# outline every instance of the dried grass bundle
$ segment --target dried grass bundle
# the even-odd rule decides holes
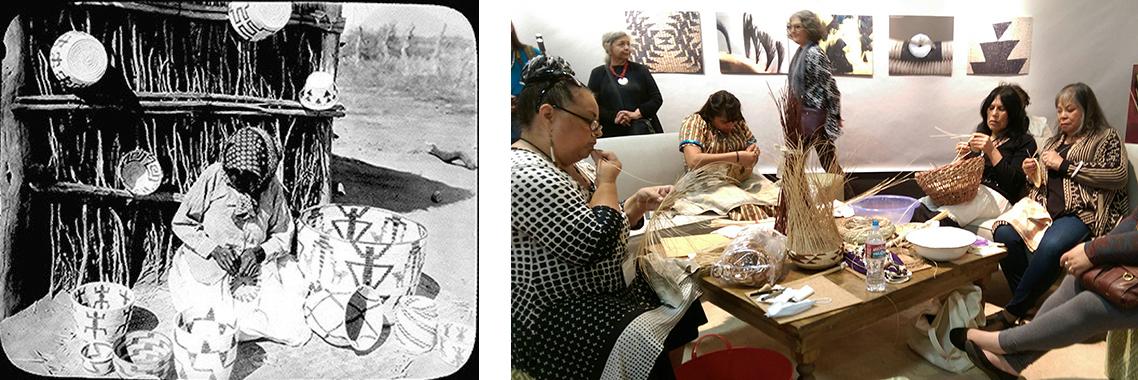
[[[677,201],[689,195],[728,185],[738,186],[739,181],[729,174],[739,166],[733,163],[712,163],[688,172],[675,183],[674,189],[661,203],[654,212],[652,218],[648,219],[642,242],[636,253],[638,267],[665,304],[676,306],[683,301],[679,283],[685,273],[677,266],[668,264],[663,252],[653,251],[652,247],[662,247],[663,238],[683,236],[674,229],[675,225],[672,218],[675,214],[672,209]]]
[[[688,172],[675,183],[674,189],[661,203],[653,213],[653,217],[646,222],[646,227],[642,243],[637,252],[638,257],[650,254],[652,246],[662,246],[662,238],[667,237],[682,237],[672,229],[675,225],[671,216],[675,215],[673,207],[677,201],[686,197],[690,194],[706,192],[724,186],[738,186],[740,182],[729,173],[739,166],[733,163],[717,162],[708,164]]]
[[[806,158],[813,146],[787,146],[783,151],[784,159],[781,166],[783,194],[785,198],[787,247],[792,251],[792,260],[808,268],[816,267],[820,269],[836,264],[838,260],[830,260],[829,256],[840,259],[840,255],[832,255],[840,250],[842,239],[833,217],[833,202],[844,187],[842,181],[824,181],[824,177],[808,175],[805,168]]]
[[[776,214],[776,227],[785,233],[791,260],[800,266],[809,269],[824,269],[837,264],[841,258],[842,238],[833,219],[833,201],[839,198],[844,188],[844,181],[827,180],[824,176],[811,175],[806,168],[807,159],[811,151],[815,150],[816,139],[801,135],[802,128],[801,115],[803,105],[797,97],[790,96],[785,88],[777,95],[768,87],[769,92],[777,108],[786,139],[786,144],[782,149],[783,159],[780,165],[781,178],[780,201]],[[832,174],[845,177],[842,172]]]

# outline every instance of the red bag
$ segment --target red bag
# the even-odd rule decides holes
[[[714,379],[719,380],[736,380],[771,379],[771,380],[792,379],[793,369],[789,360],[781,354],[772,350],[746,347],[733,348],[729,341],[723,336],[716,334],[708,334],[697,339],[693,347],[690,359],[676,369],[676,380]],[[697,357],[697,352],[700,342],[709,337],[719,338],[725,344],[725,349]]]

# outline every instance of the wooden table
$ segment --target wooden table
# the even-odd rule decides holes
[[[866,291],[864,279],[845,270],[841,270],[825,275],[828,279],[860,299],[861,303],[849,307],[783,324],[766,317],[764,311],[745,294],[756,289],[728,285],[714,278],[704,269],[696,277],[704,293],[703,298],[788,347],[794,354],[800,379],[812,379],[816,360],[825,346],[881,319],[945,294],[959,287],[975,283],[987,278],[996,270],[1000,260],[1007,253],[1000,253],[984,257],[969,253],[954,262],[940,263],[932,268],[914,273],[910,281],[900,284],[888,284],[885,293],[871,293]],[[684,234],[708,233],[713,230],[706,222],[674,229],[673,233]],[[807,277],[816,272],[793,269],[780,283],[786,283]],[[640,239],[632,238],[629,246],[639,244]]]

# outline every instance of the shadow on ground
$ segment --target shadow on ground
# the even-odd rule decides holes
[[[474,195],[466,189],[452,187],[444,183],[425,178],[417,175],[376,166],[359,160],[333,155],[331,165],[333,183],[342,183],[346,194],[337,194],[332,197],[335,203],[369,205],[401,213],[427,209],[428,207],[439,206],[464,200]]]
[[[233,366],[230,379],[241,380],[247,378],[255,371],[266,363],[266,352],[259,342],[246,342],[238,345],[237,350],[238,358]]]

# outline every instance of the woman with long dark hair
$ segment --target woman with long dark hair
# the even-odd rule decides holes
[[[940,211],[949,211],[949,216],[940,224],[960,226],[968,225],[974,221],[994,218],[1002,214],[1023,197],[1027,190],[1027,180],[1021,169],[1023,161],[1035,154],[1037,148],[1034,137],[1028,132],[1029,119],[1026,115],[1025,104],[1026,93],[1017,84],[1003,84],[993,89],[982,102],[979,113],[982,119],[969,140],[956,144],[957,159],[976,154],[983,155],[984,166],[980,189],[971,201],[956,205],[936,205],[929,196],[921,199],[922,204],[915,214],[912,221],[919,222],[927,220]]]

